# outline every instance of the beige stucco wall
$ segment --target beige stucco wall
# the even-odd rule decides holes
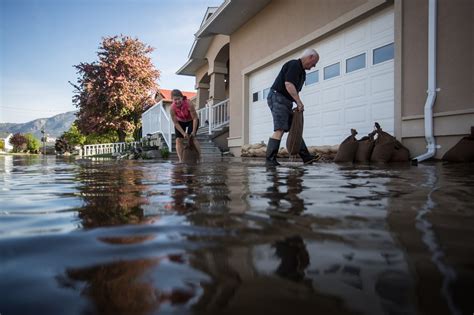
[[[248,70],[259,67],[282,58],[313,43],[341,27],[354,22],[380,7],[390,5],[390,1],[376,0],[318,0],[308,1],[300,0],[296,1],[274,0],[255,16],[230,36],[230,98],[231,114],[229,146],[233,154],[240,155],[240,145],[248,142],[248,126],[243,122],[248,121]]]
[[[213,38],[211,43],[206,54],[206,58],[209,64],[209,74],[215,72],[223,73],[227,73],[227,70],[224,63],[228,60],[225,60],[223,65],[221,61],[216,61],[216,57],[224,46],[229,43],[229,36],[225,35],[215,35]]]
[[[474,125],[474,64],[472,60],[474,53],[474,25],[473,21],[474,1],[470,0],[438,0],[438,10],[437,25],[438,31],[437,42],[437,86],[440,90],[437,95],[434,111],[434,131],[439,148],[436,157],[441,158],[443,154],[465,134],[470,133],[470,126]],[[401,42],[402,59],[401,70],[401,135],[404,144],[408,146],[414,156],[425,151],[423,112],[427,88],[428,0],[403,0],[401,4],[402,19]]]

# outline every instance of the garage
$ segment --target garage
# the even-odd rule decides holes
[[[308,145],[331,145],[340,143],[350,132],[351,127],[357,129],[360,135],[364,135],[372,131],[373,122],[377,121],[389,133],[394,133],[394,13],[391,7],[343,29],[310,46],[318,51],[321,57],[316,67],[307,72],[307,80],[300,94],[305,106],[305,121],[304,136]],[[282,65],[288,60],[298,58],[307,47],[302,47],[299,51],[250,74],[249,79],[249,143],[267,142],[273,130],[272,116],[265,100],[270,88]]]

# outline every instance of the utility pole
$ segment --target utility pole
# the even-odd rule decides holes
[[[46,140],[45,135],[45,131],[44,127],[41,129],[42,137],[41,139],[43,143],[43,155],[45,155],[45,146]]]

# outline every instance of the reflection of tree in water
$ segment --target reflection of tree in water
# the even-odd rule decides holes
[[[188,284],[180,288],[161,289],[152,276],[163,261],[181,264],[185,262],[181,255],[170,255],[156,259],[146,259],[130,261],[121,261],[109,264],[79,269],[68,269],[65,275],[57,278],[61,286],[74,289],[81,288],[81,295],[85,295],[93,302],[95,309],[92,313],[117,315],[124,314],[149,314],[157,311],[162,303],[169,303],[173,305],[183,305],[196,295],[196,285]]]
[[[305,204],[303,199],[299,195],[303,190],[303,176],[306,170],[299,168],[295,168],[288,171],[288,173],[284,173],[277,169],[270,169],[267,173],[267,177],[271,185],[267,187],[267,192],[262,195],[269,199],[270,210],[276,210],[285,212],[291,214],[299,214],[305,210]],[[282,201],[286,201],[290,205],[285,205]],[[286,191],[281,189],[287,187]]]
[[[37,164],[42,164],[46,166],[47,164],[47,160],[37,155],[23,155],[19,156],[12,156],[12,163],[14,167],[20,167],[29,166]]]
[[[142,184],[144,175],[142,170],[131,164],[127,160],[119,164],[108,164],[104,163],[100,164],[85,165],[78,171],[78,180],[81,184],[78,189],[84,202],[83,207],[79,209],[79,217],[82,221],[82,225],[89,228],[91,227],[138,223],[143,219],[143,210],[141,206],[147,203],[147,199],[143,196],[146,186]]]
[[[309,265],[309,254],[304,243],[302,238],[299,236],[293,236],[280,241],[276,241],[274,245],[276,256],[280,258],[281,262],[276,271],[276,274],[282,277],[295,281],[300,281],[304,279],[305,275],[305,270]]]

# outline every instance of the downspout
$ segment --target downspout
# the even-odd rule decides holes
[[[413,159],[415,163],[424,161],[436,155],[436,143],[433,129],[433,108],[436,98],[438,89],[436,87],[436,37],[437,15],[437,0],[429,0],[428,17],[428,85],[427,96],[424,108],[424,115],[425,137],[427,145],[427,151],[423,154]]]

